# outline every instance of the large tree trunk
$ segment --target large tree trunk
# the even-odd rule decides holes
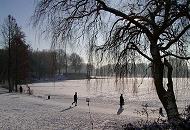
[[[181,120],[176,103],[175,97],[173,89],[172,72],[172,67],[166,59],[163,63],[160,56],[160,54],[157,48],[153,48],[152,46],[151,50],[151,52],[153,59],[152,66],[152,70],[154,82],[158,96],[166,111],[168,119],[169,122],[172,123],[177,124],[181,122]],[[167,86],[167,91],[164,87],[163,84],[163,80],[164,64],[167,67],[168,71],[167,77],[168,81]]]

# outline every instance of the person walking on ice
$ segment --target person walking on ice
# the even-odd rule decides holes
[[[75,102],[75,106],[77,106],[77,100],[78,100],[77,96],[77,92],[75,92],[74,97],[74,103],[73,101],[72,106]]]
[[[120,99],[120,108],[122,108],[124,104],[124,101],[123,94],[121,94]]]

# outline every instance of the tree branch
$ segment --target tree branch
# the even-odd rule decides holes
[[[132,42],[132,47],[130,49],[136,50],[138,53],[147,59],[152,62],[153,60],[153,59],[149,57],[149,56],[145,54],[133,43]]]
[[[184,33],[190,28],[190,24],[188,25],[178,34],[179,35],[175,37],[175,38],[168,42],[168,44],[164,47],[160,47],[160,50],[166,50],[173,44],[178,41],[181,37],[181,35],[182,37]]]
[[[125,19],[134,24],[139,28],[143,30],[143,32],[145,32],[148,38],[149,37],[151,39],[153,35],[152,34],[149,30],[149,29],[144,26],[137,21],[132,17],[131,17],[128,15],[127,15],[124,13],[120,11],[113,8],[109,7],[101,0],[95,0],[102,6],[101,10],[107,11],[111,13],[117,15],[115,16],[119,16]]]
[[[175,57],[179,59],[188,60],[190,59],[190,57],[186,57],[180,56],[167,52],[168,53],[160,57],[163,58],[168,56],[172,56]]]

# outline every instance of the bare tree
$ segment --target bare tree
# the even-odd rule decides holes
[[[8,18],[9,19],[6,19],[1,29],[2,34],[5,45],[3,46],[8,49],[8,60],[7,66],[8,76],[9,92],[12,92],[14,88],[12,87],[15,86],[15,90],[17,93],[17,86],[18,82],[26,78],[27,78],[26,70],[29,68],[27,63],[28,57],[27,58],[28,49],[28,45],[26,45],[25,36],[24,32],[22,32],[20,27],[17,24],[16,20],[13,16],[9,15]],[[22,68],[20,67],[21,65],[22,63]],[[22,73],[21,70],[18,69],[22,69]]]
[[[71,69],[72,67],[72,71],[73,69],[76,74],[77,71],[80,72],[82,65],[82,59],[78,54],[74,53],[72,53],[69,58],[70,64]]]
[[[16,21],[13,16],[9,15],[7,19],[5,20],[4,24],[1,29],[1,31],[4,41],[5,45],[8,49],[8,62],[7,66],[8,64],[7,70],[8,68],[8,78],[9,92],[12,92],[13,89],[11,83],[11,77],[12,79],[11,74],[11,42],[12,42],[17,31],[17,27],[18,29]]]
[[[67,68],[68,64],[67,66],[67,60],[68,58],[66,52],[62,49],[57,49],[56,52],[57,56],[56,54],[57,65],[58,64],[57,66],[58,72],[59,75],[65,73],[67,73]]]
[[[52,34],[54,41],[72,40],[74,38],[80,39],[82,35],[92,44],[98,43],[98,50],[105,52],[112,53],[117,62],[123,64],[130,58],[138,55],[143,57],[152,63],[152,71],[154,82],[158,96],[164,107],[167,113],[169,122],[178,123],[182,121],[179,114],[173,89],[172,72],[172,66],[166,58],[170,56],[186,60],[190,59],[186,54],[187,50],[190,24],[190,13],[189,0],[183,0],[179,1],[175,0],[142,0],[126,1],[118,0],[120,1],[108,0],[41,0],[37,5],[33,17],[35,26],[44,24],[47,26],[46,31]],[[167,77],[168,81],[167,86],[164,86],[163,81],[164,67],[166,67],[168,71]],[[101,37],[106,41],[100,45]]]

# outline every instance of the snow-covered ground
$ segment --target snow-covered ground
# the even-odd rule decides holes
[[[84,98],[79,99],[78,107],[71,106],[72,97],[62,96],[52,96],[50,100],[46,100],[46,97],[35,96],[31,96],[24,94],[10,94],[8,93],[0,95],[0,129],[3,130],[61,130],[66,129],[70,130],[75,129],[85,129],[83,130],[92,129],[108,129],[122,129],[122,125],[127,123],[136,121],[142,119],[140,118],[146,119],[145,115],[141,117],[135,113],[134,109],[141,110],[142,106],[140,104],[133,102],[129,102],[125,105],[123,110],[119,110],[119,104],[114,104],[102,102],[93,99],[90,105],[90,114],[89,112],[89,108],[86,103]],[[155,114],[151,114],[150,117],[152,119],[156,119],[158,112],[155,112]]]
[[[9,94],[11,93],[0,94],[0,129],[5,130],[59,130],[66,129],[70,130],[75,129],[85,129],[83,130],[94,129],[122,129],[122,125],[142,119],[147,120],[146,115],[141,115],[137,113],[143,110],[143,105],[148,104],[149,120],[155,120],[159,118],[158,109],[162,106],[156,95],[151,79],[145,79],[141,85],[141,79],[137,79],[135,91],[134,89],[132,79],[128,79],[127,83],[126,85],[121,82],[115,83],[114,79],[94,79],[89,82],[86,80],[71,80],[62,82],[52,83],[42,83],[28,84],[33,91],[33,95],[15,93]],[[189,104],[189,100],[187,92],[188,89],[186,87],[186,95],[180,95],[184,98],[179,97],[182,89],[175,90],[178,94],[177,99],[181,111],[185,104]],[[124,93],[125,103],[124,109],[119,109],[119,99],[120,93]],[[70,106],[73,100],[73,96],[74,92],[78,92],[78,107]],[[90,99],[90,107],[87,106],[86,99],[88,96]],[[51,99],[47,101],[47,95],[51,95]],[[162,117],[164,119],[166,118]]]
[[[121,80],[117,82],[115,78],[106,78],[104,79],[91,79],[90,81],[86,80],[67,80],[67,81],[52,83],[54,82],[45,83],[41,83],[29,84],[29,85],[34,92],[34,95],[62,95],[73,96],[74,92],[78,92],[79,97],[83,97],[84,98],[88,97],[92,98],[100,98],[106,100],[110,100],[113,102],[118,102],[118,101],[120,94],[123,94],[124,96],[125,101],[134,101],[152,103],[156,103],[160,102],[157,95],[152,78],[135,78],[137,79],[131,78]],[[175,78],[173,79],[174,87],[174,91],[176,95],[176,99],[179,106],[181,107],[186,105],[190,103],[190,88],[188,87],[190,83],[190,79],[182,78]],[[164,84],[166,87],[166,78]]]

